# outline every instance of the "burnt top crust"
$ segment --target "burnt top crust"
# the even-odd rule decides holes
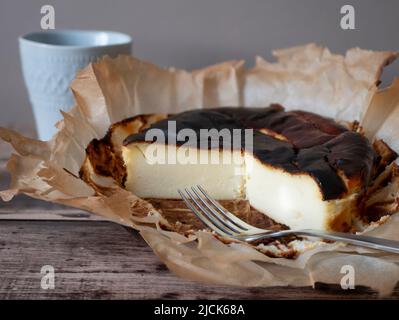
[[[339,199],[349,192],[360,191],[368,185],[376,155],[368,139],[359,133],[352,131],[330,119],[312,113],[301,111],[285,112],[281,105],[274,104],[265,108],[245,108],[229,107],[193,110],[174,115],[153,124],[148,128],[138,133],[130,135],[123,141],[123,146],[135,142],[144,142],[146,132],[150,129],[160,129],[164,133],[168,144],[168,121],[172,120],[176,121],[176,132],[188,128],[197,133],[198,141],[197,146],[201,145],[199,130],[204,129],[230,130],[237,129],[253,129],[253,153],[256,158],[266,165],[281,169],[292,174],[309,174],[318,184],[324,200]],[[170,142],[183,145],[184,142]]]

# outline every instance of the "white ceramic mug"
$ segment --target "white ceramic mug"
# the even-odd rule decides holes
[[[131,54],[132,40],[129,35],[117,32],[105,31],[65,30],[63,31],[47,31],[30,33],[19,38],[20,55],[22,66],[23,75],[33,109],[38,136],[42,140],[49,140],[56,131],[55,123],[61,119],[60,110],[67,111],[74,105],[74,100],[69,87],[78,70],[83,68],[93,61],[105,55],[114,57],[120,54]]]

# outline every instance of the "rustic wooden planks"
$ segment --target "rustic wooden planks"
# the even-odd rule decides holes
[[[137,233],[110,222],[56,221],[0,221],[0,299],[69,299],[73,298],[80,299],[177,299],[181,298],[194,299],[266,299],[273,298],[296,299],[353,299],[376,298],[376,294],[366,289],[351,291],[344,291],[338,288],[323,286],[323,290],[308,288],[239,288],[201,284],[181,279],[169,272]],[[43,290],[40,286],[40,270],[43,265],[52,265],[55,269],[55,290]],[[392,298],[399,298],[399,289]]]
[[[239,288],[201,284],[180,279],[169,272],[137,233],[112,223],[103,221],[101,217],[79,210],[32,199],[25,196],[18,196],[9,203],[0,202],[0,299],[181,299],[267,299],[271,298],[290,299],[360,299],[377,298],[376,293],[364,288],[353,291],[344,291],[336,287],[321,285],[315,290],[311,288]],[[55,290],[43,290],[40,286],[41,275],[40,270],[42,265],[53,265],[56,273]],[[0,181],[0,189],[7,188],[9,176],[5,171],[6,156],[2,158],[0,153]],[[391,298],[399,299],[399,286]]]

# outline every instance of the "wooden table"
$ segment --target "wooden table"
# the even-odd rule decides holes
[[[24,196],[19,196],[9,203],[0,202],[0,299],[178,299],[361,299],[378,298],[377,294],[365,288],[344,291],[337,287],[321,285],[314,289],[309,287],[303,288],[278,287],[274,288],[241,288],[201,284],[181,279],[170,272],[155,255],[136,232],[82,211],[31,199]],[[55,288],[48,290],[41,289],[41,268],[45,265],[52,265],[55,271]],[[4,173],[5,161],[9,153],[4,151],[2,159],[0,153],[0,189],[4,189],[8,182],[8,176]],[[399,286],[390,298],[399,299]]]

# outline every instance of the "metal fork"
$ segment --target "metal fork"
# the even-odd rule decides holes
[[[197,187],[185,188],[184,192],[178,189],[178,192],[185,203],[199,219],[203,223],[210,229],[221,236],[247,242],[270,238],[276,238],[288,236],[304,236],[321,238],[327,240],[340,241],[349,244],[399,254],[399,241],[390,240],[367,236],[348,233],[322,231],[305,229],[301,230],[290,230],[274,231],[257,228],[248,224],[237,217],[226,209],[218,202],[211,197],[200,185],[195,186]]]

